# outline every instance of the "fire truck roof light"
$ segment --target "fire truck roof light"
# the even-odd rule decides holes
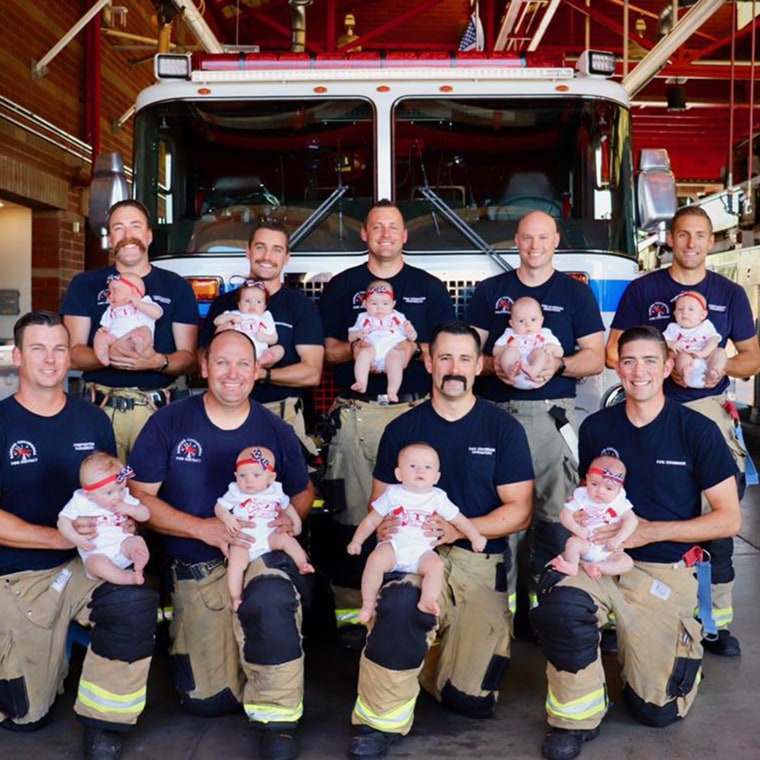
[[[154,71],[157,79],[190,79],[191,73],[191,58],[190,54],[159,54],[155,56],[154,65]]]
[[[616,59],[613,53],[606,51],[587,50],[581,54],[576,64],[576,70],[583,75],[610,77],[615,73],[616,67]]]

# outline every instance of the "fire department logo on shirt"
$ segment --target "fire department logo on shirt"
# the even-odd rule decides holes
[[[107,287],[99,291],[97,298],[97,305],[107,305],[109,302],[108,295],[109,297],[109,291]]]
[[[36,448],[33,443],[25,440],[21,440],[13,443],[9,450],[9,458],[11,466],[34,463],[38,461]]]
[[[196,439],[186,438],[181,440],[176,449],[176,459],[180,461],[191,462],[200,462],[202,453],[202,446]]]
[[[497,299],[494,310],[496,314],[510,314],[513,301],[512,297],[506,296],[502,296]]]
[[[613,447],[604,447],[600,453],[600,456],[606,456],[613,457],[619,459],[621,458],[619,452]]]
[[[651,304],[648,309],[648,315],[649,319],[669,319],[670,315],[670,307],[665,303],[661,301],[658,301]]]
[[[353,295],[352,300],[352,307],[356,309],[357,308],[363,308],[364,302],[365,291],[364,290],[358,291]]]

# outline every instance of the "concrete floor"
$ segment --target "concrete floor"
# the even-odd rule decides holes
[[[664,729],[647,728],[635,722],[624,708],[616,659],[606,658],[610,699],[615,703],[605,719],[599,738],[584,746],[582,756],[587,760],[626,758],[632,760],[714,758],[760,758],[757,699],[760,676],[760,637],[756,629],[760,598],[760,487],[750,488],[743,502],[744,524],[736,543],[735,563],[737,575],[736,620],[731,629],[741,640],[743,656],[726,660],[706,654],[704,664],[705,679],[690,715],[683,722]],[[413,732],[390,750],[388,758],[458,758],[477,755],[478,760],[538,758],[544,729],[543,706],[545,687],[544,660],[536,644],[516,640],[513,647],[513,662],[493,721],[473,721],[448,712],[423,693],[419,699]],[[125,747],[125,760],[141,758],[171,760],[233,760],[257,757],[255,739],[242,714],[214,719],[195,719],[180,712],[166,676],[165,662],[159,655],[154,661],[150,677],[147,709]],[[349,717],[355,694],[358,655],[331,642],[307,642],[307,664],[305,711],[300,734],[303,760],[321,760],[345,757],[351,734]],[[52,760],[80,757],[81,728],[72,711],[81,654],[75,652],[65,690],[54,707],[54,720],[44,730],[26,735],[0,731],[0,750],[5,758],[42,757]],[[760,463],[760,430],[747,430],[748,445]]]

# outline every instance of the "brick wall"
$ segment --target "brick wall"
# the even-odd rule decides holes
[[[32,60],[40,60],[90,8],[91,0],[63,0],[53,3],[35,3],[24,0],[3,0],[4,31],[0,38],[0,197],[32,208],[32,308],[57,308],[71,278],[84,269],[85,262],[105,263],[96,241],[86,230],[87,188],[91,171],[87,117],[86,69],[93,59],[88,57],[86,30],[80,31],[48,66],[45,77],[32,77]],[[100,67],[101,101],[98,117],[101,133],[101,149],[105,152],[120,150],[131,162],[132,123],[119,130],[113,124],[133,103],[137,93],[153,81],[150,49],[125,49],[136,43],[100,34]],[[122,0],[117,4],[128,7],[126,32],[155,39],[157,33],[153,18],[153,3],[148,0]],[[66,139],[66,134],[85,144],[79,145]]]

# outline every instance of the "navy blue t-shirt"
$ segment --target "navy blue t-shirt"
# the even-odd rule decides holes
[[[301,293],[283,285],[277,292],[269,297],[267,307],[274,320],[278,336],[277,344],[283,347],[285,353],[282,360],[272,368],[286,367],[300,362],[300,358],[296,350],[296,346],[324,346],[324,336],[320,316],[315,303]],[[204,322],[199,338],[199,347],[207,346],[215,332],[214,320],[219,314],[237,309],[238,290],[220,295],[215,299]],[[252,393],[253,398],[262,403],[277,401],[290,397],[303,396],[304,388],[282,386],[257,382]]]
[[[202,518],[213,517],[215,504],[233,480],[237,455],[246,447],[256,445],[268,448],[274,453],[277,478],[287,495],[294,496],[306,489],[310,482],[299,442],[291,427],[259,404],[252,402],[249,416],[241,426],[234,430],[221,430],[210,421],[205,411],[203,394],[175,402],[157,411],[145,425],[137,439],[129,461],[135,472],[136,481],[147,483],[162,483],[158,496],[177,510]],[[168,557],[191,563],[211,561],[222,557],[221,551],[198,540],[161,535]]]
[[[48,527],[56,527],[58,514],[79,487],[79,468],[83,460],[94,451],[104,451],[115,456],[116,450],[112,425],[103,411],[80,398],[68,397],[64,409],[50,418],[32,413],[16,401],[13,396],[0,401],[0,509],[33,524]],[[74,550],[16,548],[0,545],[0,575],[23,571],[48,569],[60,565],[76,554]]]
[[[588,286],[556,270],[548,281],[537,287],[526,286],[520,280],[515,270],[486,279],[476,288],[468,308],[468,320],[474,327],[489,332],[484,348],[485,353],[491,356],[495,343],[509,325],[512,303],[522,297],[531,297],[540,303],[544,317],[544,328],[550,329],[560,342],[566,357],[576,352],[578,339],[604,331],[604,326],[596,299]],[[514,400],[538,400],[575,397],[577,379],[563,376],[554,377],[539,389],[521,390],[502,382],[494,375],[481,377],[481,392],[484,397],[499,402]]]
[[[625,489],[637,515],[649,521],[669,521],[688,520],[701,515],[701,492],[735,475],[737,468],[716,424],[701,414],[670,400],[666,400],[664,408],[652,422],[642,427],[636,427],[628,420],[624,403],[593,413],[583,421],[579,431],[579,471],[585,473],[594,458],[603,454],[617,456],[626,466]],[[627,551],[634,559],[645,562],[676,563],[693,544],[674,542],[657,542]]]
[[[199,320],[198,308],[191,286],[181,276],[152,265],[150,273],[143,278],[147,294],[163,309],[163,314],[155,324],[154,347],[157,352],[167,354],[177,351],[172,330],[173,323],[197,325]],[[61,308],[61,315],[81,316],[90,318],[90,332],[87,345],[92,346],[95,333],[100,328],[100,320],[108,305],[108,278],[118,273],[114,265],[101,269],[84,272],[75,276],[65,294]],[[120,370],[107,367],[103,369],[83,372],[83,379],[87,382],[92,382],[115,388],[124,387],[136,387],[144,389],[162,388],[174,382],[174,378],[155,370],[135,371]]]
[[[400,450],[411,443],[427,442],[438,452],[441,466],[441,476],[437,485],[460,510],[463,515],[469,518],[487,515],[502,504],[498,494],[498,486],[533,480],[534,473],[526,435],[523,428],[510,414],[487,401],[478,398],[472,410],[460,420],[449,421],[438,415],[429,400],[393,420],[386,428],[380,442],[373,476],[382,482],[392,484],[397,482],[394,474]],[[506,538],[493,538],[488,540],[485,552],[490,553],[502,553],[506,546]],[[470,541],[462,539],[456,545],[471,550]]]
[[[400,272],[392,278],[384,278],[392,285],[397,310],[404,314],[416,330],[420,343],[428,343],[433,329],[441,323],[454,319],[454,308],[449,294],[442,282],[434,276],[423,270],[404,264]],[[363,295],[370,282],[377,279],[370,271],[366,263],[344,271],[331,279],[325,288],[319,304],[319,308],[325,329],[325,336],[343,341],[348,340],[348,330],[355,323],[358,313],[364,310]],[[421,361],[411,361],[404,371],[400,394],[428,393],[430,389],[430,377]],[[352,360],[334,366],[335,385],[340,388],[349,388],[354,381]],[[385,373],[370,373],[367,392],[372,395],[386,393],[387,379]]]
[[[756,334],[752,312],[747,295],[741,287],[721,275],[708,271],[701,282],[693,286],[685,286],[676,282],[671,276],[669,268],[650,273],[630,282],[622,296],[611,325],[612,329],[624,330],[641,325],[652,325],[663,332],[671,322],[675,322],[673,311],[677,297],[686,290],[697,291],[704,296],[708,305],[708,316],[721,337],[720,346],[725,346],[728,339],[734,342],[755,338]],[[713,388],[683,388],[667,378],[664,386],[665,394],[670,398],[682,403],[722,393],[728,387],[730,380],[726,376]]]

